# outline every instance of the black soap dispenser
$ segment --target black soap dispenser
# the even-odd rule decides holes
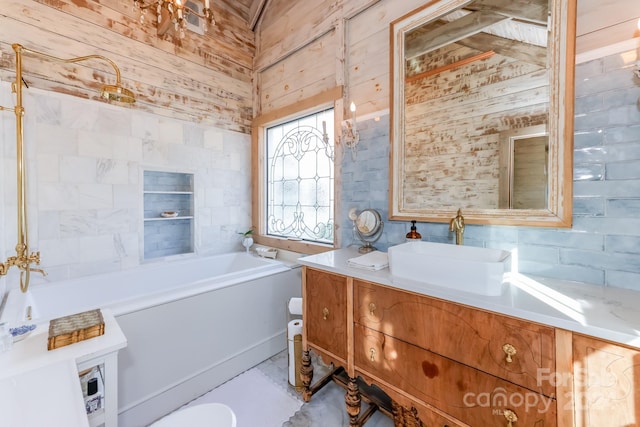
[[[422,238],[421,234],[417,232],[416,226],[416,222],[417,221],[413,220],[411,221],[412,225],[409,233],[406,234],[406,241],[408,242],[415,241],[423,239]]]

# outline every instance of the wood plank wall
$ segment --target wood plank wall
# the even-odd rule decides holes
[[[251,73],[255,50],[254,35],[247,23],[250,3],[230,0],[211,0],[212,8],[217,25],[204,35],[189,31],[181,46],[158,36],[150,13],[144,26],[138,23],[132,0],[17,0],[4,3],[0,14],[0,79],[12,82],[15,78],[14,52],[10,44],[15,43],[62,58],[99,54],[110,58],[119,66],[124,86],[136,93],[137,101],[133,108],[164,116],[191,121],[243,133],[250,133],[252,114],[252,96]],[[24,54],[24,78],[31,86],[97,100],[101,82],[114,83],[113,70],[99,61],[88,61],[71,65],[57,64]]]
[[[256,28],[255,86],[254,115],[260,115],[287,104],[294,100],[307,98],[333,85],[345,84],[345,110],[352,100],[357,104],[359,115],[384,111],[389,108],[389,23],[423,4],[425,0],[396,1],[392,0],[324,0],[316,2],[281,0],[270,0]],[[636,0],[578,0],[578,27],[577,54],[640,36],[635,26],[640,15],[640,2]],[[342,32],[342,36],[331,31]],[[335,81],[331,82],[331,72]]]
[[[424,0],[322,0],[315,2],[283,0],[212,0],[212,6],[217,24],[208,35],[202,36],[190,32],[181,47],[157,37],[153,24],[139,25],[131,0],[16,0],[4,2],[0,15],[0,78],[4,81],[14,80],[14,56],[10,44],[17,43],[61,57],[67,57],[99,53],[113,59],[121,68],[124,85],[138,94],[138,101],[134,107],[155,114],[197,122],[249,134],[252,117],[296,100],[307,98],[330,87],[345,84],[346,107],[352,99],[358,104],[358,115],[382,111],[389,107],[389,22],[424,4]],[[578,0],[578,53],[639,36],[634,26],[640,16],[640,3],[636,0]],[[25,63],[25,77],[34,87],[95,99],[99,86],[92,79],[111,82],[114,74],[98,62],[55,67],[48,62],[29,57]],[[255,38],[248,23],[251,2],[262,2],[267,6],[257,22]],[[256,81],[252,86],[252,70]]]
[[[285,0],[270,0],[256,30],[256,58],[254,63],[256,99],[254,103],[255,115],[261,115],[283,106],[291,104],[290,100],[307,98],[335,86],[344,84],[347,89],[345,95],[346,109],[352,100],[356,103],[359,114],[383,110],[389,106],[389,23],[421,5],[425,0],[414,0],[399,2],[384,0],[325,0],[317,2],[292,2]]]
[[[601,48],[605,46],[626,41],[635,37],[640,37],[640,31],[637,26],[640,15],[640,1],[636,0],[578,0],[577,40],[576,49],[578,54]]]

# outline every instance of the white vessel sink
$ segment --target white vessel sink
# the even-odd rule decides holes
[[[405,279],[488,296],[496,296],[501,294],[504,275],[509,269],[511,253],[507,251],[458,245],[416,241],[393,246],[388,249],[389,267],[392,276]]]

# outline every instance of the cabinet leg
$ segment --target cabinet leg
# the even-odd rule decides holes
[[[424,425],[420,419],[418,415],[417,409],[413,406],[410,411],[392,400],[391,402],[393,419],[394,423],[394,427],[424,427]]]
[[[303,390],[302,394],[304,402],[309,402],[313,393],[310,388],[313,377],[313,366],[311,362],[311,356],[309,350],[303,350],[302,354],[301,361],[300,375],[303,386]]]
[[[414,407],[412,407],[408,417],[406,416],[408,420],[408,422],[407,426],[410,427],[424,427],[424,425],[420,419],[418,415],[418,410]]]
[[[393,417],[394,427],[403,427],[404,423],[403,418],[403,408],[398,404],[394,401],[392,399],[391,404],[392,413]]]
[[[361,398],[359,388],[357,384],[356,378],[349,378],[347,386],[347,392],[345,398],[347,412],[350,418],[349,427],[359,427],[360,425],[358,419],[360,411],[361,402]]]

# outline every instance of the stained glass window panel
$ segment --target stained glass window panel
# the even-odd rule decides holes
[[[267,235],[299,239],[323,243],[333,243],[334,235],[334,201],[333,186],[334,174],[333,109],[329,109],[268,128],[266,132],[267,172]]]

